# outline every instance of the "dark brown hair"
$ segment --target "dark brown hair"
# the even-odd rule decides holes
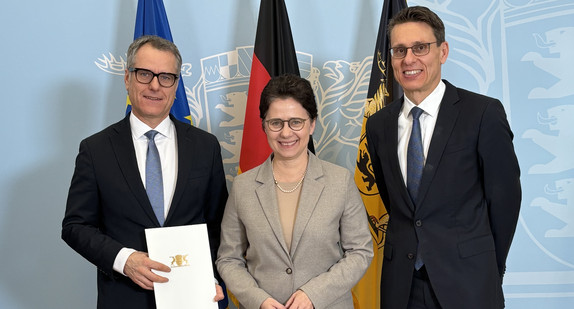
[[[313,120],[317,118],[317,105],[312,87],[309,81],[294,74],[285,74],[272,78],[267,84],[261,94],[259,109],[260,113],[260,118],[264,121],[270,105],[274,100],[291,98],[300,103],[307,112],[310,118]]]
[[[436,14],[426,7],[420,6],[411,6],[413,7],[408,7],[398,12],[390,21],[388,27],[388,32],[389,38],[392,31],[395,26],[401,24],[409,22],[421,22],[429,25],[432,29],[438,45],[442,44],[445,40],[445,27],[441,19]]]

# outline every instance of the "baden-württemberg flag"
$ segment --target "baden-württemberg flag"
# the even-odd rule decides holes
[[[139,0],[137,10],[134,34],[134,40],[144,35],[156,35],[171,41],[173,41],[164,5],[162,0]],[[178,88],[177,88],[175,101],[171,109],[171,113],[179,120],[188,123],[192,123],[189,107],[182,78],[180,72],[180,77],[178,81]],[[131,103],[128,96],[127,103],[126,113],[131,112]]]
[[[387,212],[380,197],[376,184],[366,143],[365,126],[367,119],[386,104],[391,102],[402,95],[402,90],[393,78],[390,66],[389,41],[387,33],[387,26],[390,19],[399,11],[407,6],[406,0],[385,0],[382,12],[375,49],[367,98],[364,110],[364,115],[355,173],[355,182],[359,189],[368,214],[368,218],[375,248],[373,261],[362,279],[353,289],[355,309],[363,309],[380,308],[380,282],[383,257],[383,250],[384,240],[388,218]]]

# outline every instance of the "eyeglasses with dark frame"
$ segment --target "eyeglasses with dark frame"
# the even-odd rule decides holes
[[[309,118],[304,119],[302,118],[291,118],[287,120],[283,120],[279,118],[274,118],[272,119],[266,120],[265,123],[267,123],[267,127],[273,132],[277,132],[281,131],[284,127],[284,123],[287,122],[290,129],[294,131],[299,131],[304,128],[305,123]]]
[[[414,56],[422,56],[427,55],[430,51],[430,45],[438,42],[435,41],[435,42],[425,43],[421,43],[408,47],[401,46],[397,47],[393,47],[390,49],[391,57],[398,59],[406,57],[407,51],[410,48]]]
[[[136,79],[139,83],[146,84],[150,84],[155,76],[157,78],[160,86],[167,88],[169,88],[173,86],[179,77],[179,76],[173,73],[161,72],[157,74],[147,69],[139,68],[128,68],[128,72],[135,72]]]

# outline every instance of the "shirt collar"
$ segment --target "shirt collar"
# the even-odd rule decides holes
[[[138,139],[143,137],[145,138],[144,134],[150,130],[154,130],[158,131],[161,135],[171,139],[173,135],[174,130],[173,129],[174,125],[170,118],[171,117],[166,117],[157,127],[153,129],[139,119],[132,113],[130,113],[130,117],[129,119],[133,138]]]
[[[442,80],[441,80],[437,86],[418,106],[420,108],[427,114],[433,117],[437,116],[440,105],[446,89],[446,86]],[[405,94],[404,98],[404,102],[401,113],[406,117],[408,116],[412,108],[416,106]]]

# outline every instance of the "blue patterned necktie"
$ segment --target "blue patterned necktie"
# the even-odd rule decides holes
[[[416,200],[424,166],[424,158],[419,117],[424,111],[416,106],[411,109],[411,113],[413,120],[412,129],[408,144],[407,155],[407,189],[413,202]]]
[[[412,200],[417,208],[416,201],[424,167],[424,154],[423,150],[420,123],[419,118],[423,112],[423,110],[417,107],[412,107],[411,112],[413,120],[412,130],[408,144],[407,157],[407,189]],[[415,269],[418,270],[423,266],[422,253],[421,255],[419,245],[417,242],[417,252],[415,262]]]
[[[148,139],[148,146],[146,160],[146,189],[149,200],[153,208],[155,214],[161,226],[163,226],[165,220],[164,215],[164,207],[163,184],[161,165],[159,153],[154,139],[158,132],[154,130],[150,130],[144,134]]]

